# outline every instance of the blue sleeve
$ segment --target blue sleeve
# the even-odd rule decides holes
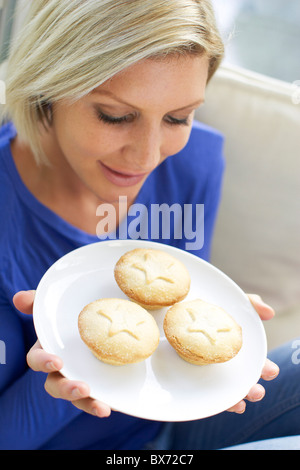
[[[207,184],[206,191],[206,195],[204,207],[204,244],[202,249],[200,253],[195,253],[203,259],[210,262],[211,254],[211,250],[213,238],[214,230],[216,222],[221,198],[222,190],[222,186],[225,163],[223,157],[220,157],[215,165],[213,173]]]
[[[46,374],[34,372],[26,366],[22,327],[21,322],[11,307],[2,305],[0,309],[0,340],[3,347],[0,368],[0,450],[32,450],[41,448],[45,443],[78,416],[81,412],[71,404],[62,400],[55,399],[48,395],[44,389]]]
[[[194,240],[182,240],[180,247],[205,260],[210,261],[213,236],[221,198],[223,178],[225,167],[225,161],[223,153],[224,143],[224,139],[222,135],[215,131],[196,122],[189,142],[183,153],[184,158],[178,161],[179,168],[176,169],[177,174],[181,175],[181,182],[185,196],[185,200],[192,206],[192,217],[188,213],[188,218],[194,220],[193,229],[197,236]],[[202,205],[203,215],[195,214],[197,206]]]
[[[193,155],[192,159],[193,173],[198,176],[193,185],[194,189],[191,193],[191,198],[194,203],[203,203],[204,209],[204,225],[203,229],[204,235],[203,244],[202,248],[196,250],[190,249],[189,251],[207,261],[210,261],[213,236],[221,197],[223,178],[225,168],[224,149],[224,136],[217,131],[195,120],[188,150]]]
[[[1,345],[0,368],[0,398],[3,391],[20,376],[25,367],[25,347],[23,339],[23,332],[21,322],[17,316],[13,314],[12,309],[7,305],[0,302],[0,335]],[[2,413],[2,408],[0,405],[0,417]]]

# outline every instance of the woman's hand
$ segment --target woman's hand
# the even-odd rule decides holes
[[[48,374],[45,384],[45,389],[53,398],[60,398],[72,402],[77,408],[95,416],[102,417],[106,417],[110,415],[111,409],[105,404],[97,400],[90,398],[90,391],[88,385],[79,381],[71,381],[62,376],[59,371],[63,368],[63,361],[58,357],[48,353],[42,349],[38,340],[28,353],[27,360],[29,367],[35,371],[40,371]],[[21,291],[16,294],[13,299],[15,307],[20,311],[26,314],[32,314],[35,291]]]
[[[106,417],[110,415],[111,410],[107,405],[97,400],[90,398],[90,391],[88,385],[79,381],[71,381],[62,376],[59,371],[63,368],[62,360],[58,357],[45,352],[37,341],[27,355],[27,360],[29,367],[35,371],[40,371],[48,374],[45,384],[45,388],[48,393],[55,398],[60,398],[72,402],[77,408],[95,416]],[[265,391],[261,384],[256,384],[251,389],[245,399],[241,401],[227,411],[239,413],[244,413],[246,406],[245,400],[253,402],[259,401],[265,396]],[[21,291],[16,294],[13,300],[16,308],[26,314],[32,314],[33,303],[35,291]],[[272,308],[265,304],[259,296],[255,295],[249,295],[249,299],[262,320],[268,320],[273,318],[274,312]],[[268,381],[278,377],[279,369],[277,365],[267,359],[261,375],[263,379]]]
[[[245,400],[252,402],[256,402],[262,400],[265,394],[265,388],[260,384],[255,384],[250,390],[248,394],[245,398],[246,399],[241,401],[227,411],[235,412],[240,414],[244,412],[246,408],[246,404]],[[269,320],[273,318],[275,314],[274,310],[270,306],[266,305],[258,295],[248,295],[249,298],[253,306],[262,320]],[[279,373],[279,367],[274,363],[267,358],[261,375],[261,379],[268,381],[275,379]]]

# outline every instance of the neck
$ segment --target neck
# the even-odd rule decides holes
[[[49,156],[50,165],[41,164],[37,165],[32,152],[28,146],[22,142],[17,136],[13,141],[11,145],[12,154],[18,171],[24,184],[35,197],[44,205],[72,225],[92,235],[101,235],[101,227],[103,226],[103,234],[109,225],[109,230],[115,230],[119,224],[126,216],[128,209],[128,204],[120,204],[118,200],[110,203],[112,210],[110,214],[106,215],[106,219],[107,223],[101,225],[101,214],[104,213],[101,207],[106,202],[101,200],[91,191],[85,185],[75,173],[69,164],[63,157],[60,150],[51,136],[46,136],[43,140],[43,146],[47,156]]]

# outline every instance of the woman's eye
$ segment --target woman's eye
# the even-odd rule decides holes
[[[103,122],[109,124],[117,124],[130,123],[134,121],[135,117],[136,117],[134,113],[127,114],[123,116],[115,116],[109,115],[98,109],[96,110],[98,119]],[[182,125],[185,126],[189,126],[190,122],[190,116],[183,118],[176,118],[168,114],[165,118],[165,122],[170,125],[173,126],[178,126]]]
[[[130,114],[118,117],[112,116],[106,114],[101,111],[97,111],[97,113],[99,120],[105,123],[112,124],[116,124],[129,123],[133,121],[134,117],[134,115],[132,114]]]
[[[188,126],[189,124],[189,119],[188,117],[180,119],[172,117],[173,116],[167,116],[166,118],[166,122],[171,125],[181,125]]]

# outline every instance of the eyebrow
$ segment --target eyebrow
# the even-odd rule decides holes
[[[126,105],[131,107],[136,108],[135,106],[125,101],[118,97],[113,93],[107,90],[96,90],[96,89],[92,91],[92,94],[97,94],[106,96],[110,97],[119,102]],[[202,98],[190,104],[178,109],[170,111],[170,112],[174,112],[181,111],[187,109],[192,108],[196,106],[197,107],[204,103],[205,100]]]

